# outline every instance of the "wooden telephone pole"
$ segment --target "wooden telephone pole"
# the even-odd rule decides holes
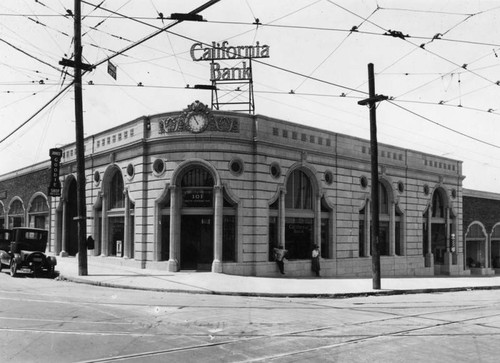
[[[81,28],[81,0],[75,0],[73,13],[74,21],[74,61],[67,59],[63,59],[59,64],[74,68],[74,82],[73,80],[75,95],[75,124],[76,146],[77,178],[77,215],[76,219],[78,226],[78,272],[80,276],[84,276],[88,275],[87,259],[87,236],[86,225],[87,221],[86,210],[86,202],[85,189],[86,185],[85,168],[84,141],[83,114],[82,87],[82,69],[88,71],[94,67],[82,63]]]
[[[84,276],[88,275],[86,237],[86,225],[87,221],[86,212],[86,199],[85,190],[86,186],[85,167],[84,144],[83,110],[82,91],[82,77],[81,73],[82,67],[81,25],[81,4],[80,0],[74,0],[74,11],[75,55],[75,82],[74,86],[75,92],[75,122],[76,144],[77,170],[77,204],[78,214],[77,218],[78,228],[78,261],[79,275]]]
[[[378,146],[377,137],[376,114],[376,103],[388,99],[388,96],[378,95],[375,94],[375,90],[374,67],[372,63],[368,63],[369,90],[369,98],[359,101],[358,105],[368,105],[370,112],[370,134],[371,156],[371,188],[372,206],[371,210],[372,214],[371,245],[372,263],[372,269],[373,289],[381,289],[380,257],[379,240],[379,188],[378,165]]]

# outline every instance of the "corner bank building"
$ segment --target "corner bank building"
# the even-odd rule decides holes
[[[322,276],[371,276],[370,230],[372,209],[369,141],[264,116],[212,110],[196,100],[184,110],[139,118],[85,139],[87,231],[95,240],[94,249],[88,252],[91,259],[150,269],[211,271],[237,275],[278,276],[278,270],[272,254],[272,249],[282,244],[287,251],[286,274],[293,276],[312,276],[310,256],[313,244],[320,245]],[[459,161],[387,145],[379,145],[379,191],[380,245],[382,276],[470,275],[472,269],[467,261],[462,211],[462,165]],[[0,223],[7,227],[18,225],[41,226],[50,230],[50,251],[61,256],[73,256],[77,254],[76,201],[76,154],[74,144],[63,147],[60,178],[62,185],[62,197],[47,197],[49,166],[45,163],[1,176],[0,191],[6,192],[0,202]],[[486,255],[500,249],[488,248],[489,239],[468,251],[475,259],[482,254],[484,262],[482,268],[473,267],[478,274],[494,273],[491,263],[495,256]]]

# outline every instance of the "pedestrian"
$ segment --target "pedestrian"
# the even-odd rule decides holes
[[[277,264],[280,272],[281,274],[285,274],[284,269],[284,259],[286,255],[287,252],[282,245],[278,245],[280,246],[278,248],[274,248],[274,257]]]
[[[320,250],[318,246],[319,245],[315,245],[312,251],[311,270],[315,272],[316,276],[320,277]]]

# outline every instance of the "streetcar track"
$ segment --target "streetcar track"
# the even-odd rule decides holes
[[[336,325],[322,327],[318,328],[304,329],[299,331],[255,336],[246,336],[242,339],[231,339],[217,342],[200,344],[183,347],[172,348],[161,350],[129,354],[90,360],[82,361],[78,363],[103,362],[109,362],[139,358],[144,358],[199,349],[221,346],[237,343],[247,342],[260,339],[300,337],[311,339],[311,338],[326,339],[333,337],[335,338],[352,337],[352,339],[342,342],[311,348],[250,359],[241,362],[256,362],[277,359],[312,352],[355,344],[360,342],[392,336],[410,337],[416,337],[421,336],[425,337],[440,336],[453,336],[453,334],[441,334],[411,335],[411,333],[426,330],[487,318],[499,316],[500,314],[493,314],[486,316],[476,317],[454,321],[445,321],[435,324],[379,334],[373,335],[359,335],[361,334],[349,335],[319,336],[303,335],[305,333],[310,333],[335,328]],[[402,320],[412,316],[403,315],[396,318]],[[500,332],[493,334],[483,334],[483,336],[495,336],[500,335]],[[459,336],[470,336],[470,333],[464,334]],[[218,333],[215,337],[222,337]]]
[[[0,296],[0,300],[31,302],[35,303],[42,302],[69,304],[89,306],[97,310],[95,306],[129,307],[133,308],[142,307],[149,309],[168,308],[180,310],[189,309],[245,309],[268,310],[272,309],[287,310],[320,310],[361,312],[372,314],[385,314],[385,318],[366,320],[350,324],[354,326],[360,326],[414,318],[429,322],[430,324],[401,330],[370,335],[362,334],[345,334],[335,335],[330,334],[319,336],[312,334],[331,329],[337,329],[341,324],[336,324],[273,334],[218,334],[214,333],[188,334],[142,333],[132,332],[88,331],[28,329],[0,328],[0,331],[18,332],[22,333],[59,334],[122,336],[138,338],[181,336],[190,337],[208,337],[222,340],[160,350],[88,360],[80,362],[108,362],[173,354],[198,349],[206,349],[267,339],[291,338],[306,339],[348,339],[344,341],[301,350],[292,351],[244,360],[244,362],[255,362],[278,359],[342,347],[375,339],[380,339],[393,336],[408,337],[415,337],[470,336],[470,333],[457,334],[453,333],[438,333],[420,334],[424,331],[500,316],[496,313],[458,320],[451,320],[434,318],[428,315],[437,314],[456,313],[489,307],[494,308],[498,306],[498,302],[488,305],[478,306],[479,302],[473,302],[448,308],[444,305],[450,301],[443,301],[442,305],[434,303],[430,306],[423,302],[402,308],[396,309],[389,303],[360,303],[355,306],[332,306],[293,299],[286,303],[292,302],[293,306],[281,306],[282,299],[272,300],[268,298],[255,298],[260,302],[272,302],[273,306],[266,305],[254,307],[249,304],[242,306],[220,306],[196,304],[192,305],[180,304],[158,304],[82,301],[74,302],[57,300],[49,301],[38,299],[19,299]],[[472,336],[499,337],[500,332],[472,334]],[[88,324],[96,322],[81,321],[59,321],[45,319],[46,322],[81,323]],[[415,308],[428,310],[406,315],[404,311]],[[16,318],[1,318],[0,319],[16,320]],[[272,327],[276,325],[272,323],[265,323]],[[18,320],[31,320],[28,318],[22,318]],[[476,324],[484,327],[483,323]],[[182,325],[191,323],[187,321]],[[113,324],[104,322],[101,324]],[[492,329],[497,327],[487,327]]]

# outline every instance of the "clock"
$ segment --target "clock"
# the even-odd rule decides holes
[[[199,133],[203,131],[206,127],[208,123],[208,117],[205,113],[195,112],[191,112],[187,117],[187,124],[190,130],[194,133]]]

